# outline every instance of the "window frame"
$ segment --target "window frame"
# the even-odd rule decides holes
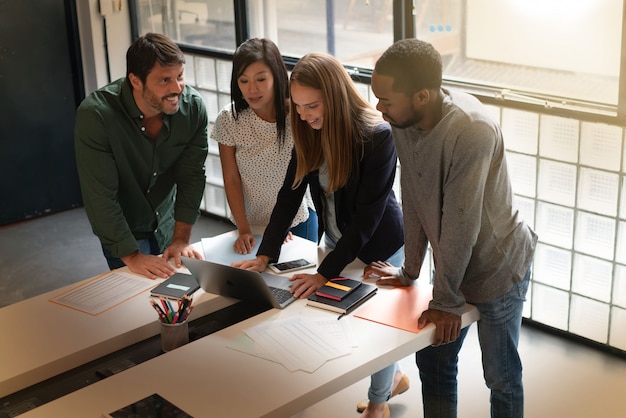
[[[460,88],[471,93],[485,103],[497,105],[504,105],[525,110],[600,122],[626,126],[626,48],[621,49],[618,102],[617,106],[599,103],[594,103],[541,94],[529,94],[523,91],[513,91],[499,88],[485,84],[473,84],[465,82],[459,82],[443,77],[444,86]],[[415,36],[414,17],[414,0],[393,0],[393,37],[394,41]],[[249,9],[247,0],[233,0],[236,42],[238,46],[250,37]],[[212,48],[178,43],[184,52],[219,58],[232,57],[232,53]],[[371,79],[371,69],[350,65],[345,65],[351,75],[362,83]],[[138,19],[137,6],[138,0],[129,1],[131,32],[134,40],[138,37]],[[624,0],[622,22],[622,45],[626,45],[626,0]],[[288,68],[292,68],[299,58],[292,56],[283,56]],[[332,0],[325,0],[332,5]]]

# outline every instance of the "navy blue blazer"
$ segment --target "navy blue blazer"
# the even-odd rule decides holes
[[[328,279],[339,276],[344,267],[357,258],[366,263],[379,260],[385,260],[395,253],[404,243],[403,222],[402,212],[392,188],[396,172],[397,157],[389,124],[385,122],[377,126],[370,139],[359,145],[355,155],[359,160],[347,184],[342,188],[334,192],[337,225],[342,234],[334,250],[329,253],[318,268],[317,272]],[[296,168],[296,159],[294,151],[281,189],[257,254],[268,256],[271,262],[277,261],[282,245],[308,185],[318,214],[318,244],[325,229],[324,207],[322,203],[324,191],[319,182],[319,170],[311,171],[303,180],[298,189],[292,189]]]

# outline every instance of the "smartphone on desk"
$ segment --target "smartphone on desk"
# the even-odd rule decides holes
[[[270,269],[277,273],[284,273],[316,266],[315,263],[311,263],[311,262],[305,259],[295,259],[297,260],[292,260],[284,262],[274,263],[269,264]]]

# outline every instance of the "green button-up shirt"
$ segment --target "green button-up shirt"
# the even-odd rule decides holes
[[[83,101],[77,110],[75,132],[75,151],[84,206],[93,230],[103,245],[115,257],[121,258],[138,250],[136,240],[155,237],[162,251],[171,243],[175,221],[194,224],[199,215],[199,206],[205,186],[205,163],[208,149],[207,138],[207,112],[202,98],[193,88],[186,86],[180,99],[178,113],[164,116],[163,127],[155,141],[145,133],[143,122],[144,116],[135,103],[129,83],[122,78],[94,92]]]

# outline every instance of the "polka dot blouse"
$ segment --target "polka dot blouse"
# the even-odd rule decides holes
[[[286,133],[284,141],[281,146],[278,140],[276,123],[268,122],[262,119],[249,107],[238,114],[238,120],[234,119],[231,109],[231,105],[227,105],[218,115],[210,137],[223,145],[236,147],[235,159],[241,176],[246,213],[249,224],[265,226],[269,223],[270,216],[274,207],[278,192],[282,186],[287,168],[290,161],[293,142],[289,120],[287,117]],[[313,207],[308,190],[306,195],[294,219],[292,227],[308,219],[308,206]]]

